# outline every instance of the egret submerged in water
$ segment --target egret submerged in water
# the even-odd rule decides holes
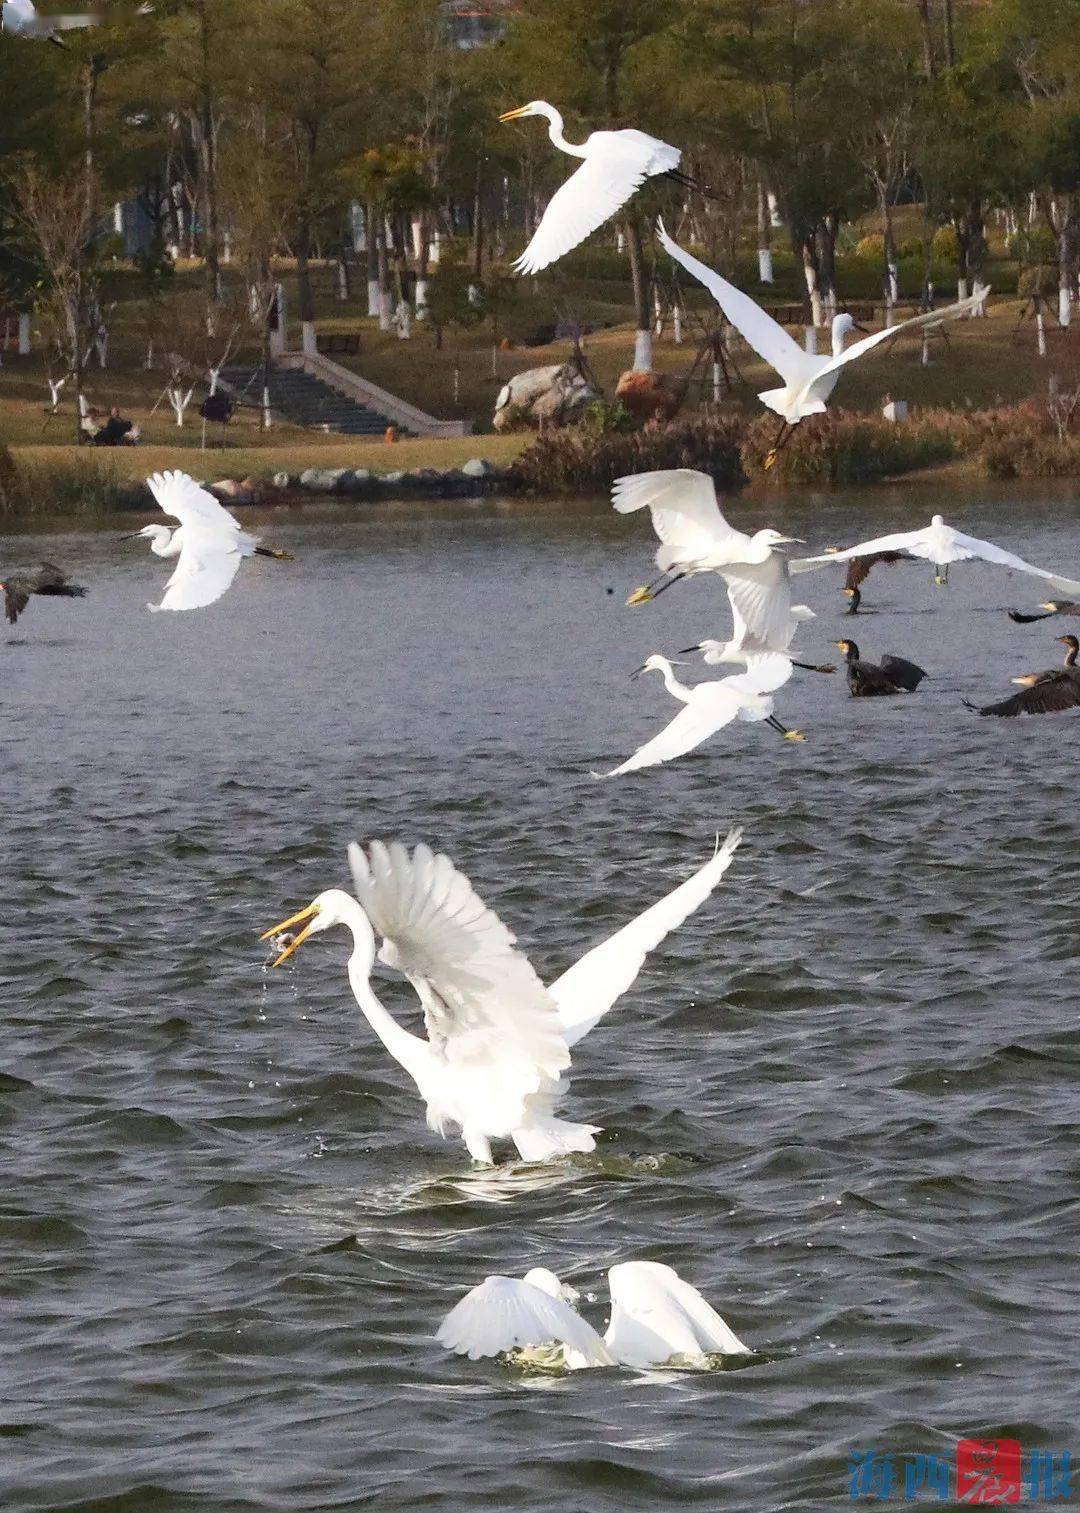
[[[620,209],[650,176],[666,175],[691,188],[693,182],[678,172],[682,151],[643,132],[632,129],[594,131],[581,145],[568,142],[563,133],[563,116],[546,101],[536,100],[499,116],[501,123],[540,115],[549,121],[549,138],[558,149],[583,160],[582,165],[554,194],[527,248],[513,266],[520,274],[535,274],[568,253]]]
[[[983,306],[990,291],[986,287],[970,298],[908,319],[869,335],[845,348],[845,339],[852,330],[860,329],[848,313],[837,314],[832,323],[832,355],[806,352],[756,301],[676,244],[659,222],[658,237],[670,256],[708,289],[726,317],[754,351],[784,379],[783,387],[759,393],[760,402],[781,417],[781,425],[765,464],[771,467],[784,440],[803,418],[824,412],[844,368],[883,342],[906,331],[933,326],[964,316]]]
[[[356,898],[337,888],[322,893],[300,912],[265,933],[264,940],[302,923],[303,927],[274,962],[279,966],[313,935],[340,925],[352,934],[348,976],[357,1003],[383,1045],[412,1078],[426,1104],[428,1126],[440,1134],[456,1127],[474,1161],[492,1164],[491,1140],[511,1140],[525,1161],[542,1161],[563,1153],[593,1151],[597,1126],[567,1122],[554,1114],[571,1061],[570,1052],[634,982],[648,954],[710,896],[730,864],[742,834],[734,829],[713,857],[683,883],[596,947],[545,988],[507,926],[479,899],[468,879],[446,858],[421,845],[410,852],[399,842],[348,847]],[[375,995],[370,979],[376,960],[401,972],[411,983],[423,1009],[427,1038],[413,1034],[397,1022]]]
[[[221,598],[233,583],[243,559],[256,555],[290,561],[289,553],[260,545],[260,538],[245,532],[232,514],[212,495],[189,476],[177,470],[151,476],[146,483],[163,512],[181,522],[178,529],[153,523],[122,539],[147,539],[155,556],[179,559],[175,570],[168,581],[161,604],[147,606],[153,611],[184,611],[206,607]]]
[[[718,1357],[750,1356],[751,1352],[695,1287],[683,1280],[673,1268],[658,1262],[627,1262],[610,1267],[608,1276],[611,1310],[606,1332],[602,1337],[573,1307],[579,1294],[546,1268],[533,1268],[522,1280],[494,1274],[472,1289],[442,1321],[436,1337],[446,1348],[474,1360],[503,1354],[529,1365],[558,1369],[623,1366],[641,1369],[665,1366],[707,1368]]]

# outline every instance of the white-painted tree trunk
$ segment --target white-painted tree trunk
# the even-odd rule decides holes
[[[965,277],[958,280],[958,290],[957,297],[958,301],[964,301],[968,296],[968,283]]]
[[[889,303],[894,306],[899,300],[899,269],[895,263],[890,263],[887,269],[887,279]]]
[[[1071,323],[1071,298],[1069,286],[1065,284],[1059,288],[1058,301],[1058,323],[1063,328],[1068,328]]]
[[[782,229],[783,225],[783,221],[775,193],[768,191],[767,198],[770,218],[773,229]]]
[[[625,234],[620,228],[616,235],[616,249],[619,255],[623,255],[626,250],[626,243]]]
[[[305,320],[301,324],[301,348],[304,354],[314,356],[318,351],[316,327],[314,322]]]
[[[183,428],[185,413],[191,401],[194,391],[193,386],[185,393],[178,387],[170,386],[167,391],[167,396],[174,411],[177,426]]]
[[[772,284],[774,280],[773,254],[771,248],[758,247],[759,281],[764,284]]]
[[[818,351],[817,330],[817,326],[807,326],[804,330],[804,343],[805,351],[811,355],[817,355]]]
[[[1044,313],[1040,307],[1036,313],[1037,346],[1038,354],[1041,358],[1047,357],[1047,345]]]
[[[712,381],[713,399],[715,403],[719,403],[721,396],[722,370],[719,362],[714,361],[712,365]]]
[[[660,338],[663,332],[663,309],[658,289],[654,291],[653,301],[654,307],[654,329],[656,338]]]
[[[368,278],[367,283],[367,298],[368,308],[367,313],[370,318],[378,315],[380,310],[380,292],[378,279]]]
[[[270,392],[269,387],[264,385],[262,392],[262,428],[268,431],[272,426],[272,413],[270,399]]]
[[[641,372],[651,372],[653,367],[653,343],[652,332],[647,329],[636,331],[633,370]]]
[[[681,345],[683,341],[682,312],[680,306],[676,304],[673,310],[673,337],[675,345]]]
[[[343,303],[348,301],[349,293],[347,273],[344,258],[340,258],[337,263],[337,295],[338,301]]]
[[[388,332],[393,329],[392,297],[389,290],[385,291],[378,289],[378,313],[379,327],[381,331]]]
[[[363,207],[358,201],[351,201],[349,208],[349,229],[354,253],[359,254],[366,252],[367,248],[367,242],[365,216]]]
[[[123,236],[124,232],[124,208],[122,202],[115,202],[113,208],[113,219],[114,235]]]
[[[429,318],[430,282],[427,278],[417,278],[416,285],[416,319],[423,322]]]
[[[31,318],[29,313],[20,313],[18,319],[18,353],[22,356],[31,355]]]
[[[103,372],[107,366],[109,335],[107,328],[101,325],[94,336],[93,341],[94,348],[98,361],[99,367]]]
[[[431,266],[436,267],[440,263],[443,247],[442,231],[435,230],[433,234],[430,246],[429,259]]]
[[[924,330],[922,341],[921,363],[924,367],[930,365],[929,344],[929,339],[928,335]]]

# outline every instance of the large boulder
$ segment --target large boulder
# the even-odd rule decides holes
[[[544,425],[564,425],[578,418],[587,407],[602,397],[572,362],[528,370],[509,379],[497,398],[493,424],[497,431],[534,428]]]

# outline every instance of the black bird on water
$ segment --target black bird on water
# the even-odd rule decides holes
[[[1013,610],[1008,611],[1009,616],[1014,622],[1023,624],[1035,622],[1058,615],[1063,615],[1069,617],[1080,617],[1080,603],[1069,601],[1045,601],[1040,606],[1044,613],[1040,614],[1026,614]]]
[[[5,612],[8,622],[14,626],[33,595],[72,597],[85,597],[87,590],[83,587],[70,583],[62,570],[49,562],[42,562],[36,574],[11,577],[0,583],[0,588],[3,592]]]
[[[857,643],[843,638],[835,643],[845,656],[848,687],[852,697],[875,697],[914,692],[928,673],[910,661],[890,655],[884,657],[880,665],[861,660]]]
[[[892,565],[902,562],[915,560],[910,553],[902,550],[885,550],[855,557],[850,560],[843,591],[850,601],[847,614],[852,615],[858,613],[862,601],[861,587],[874,567],[879,564]]]
[[[1013,717],[1024,714],[1049,714],[1062,712],[1080,706],[1080,669],[1076,665],[1080,642],[1074,634],[1056,638],[1067,647],[1063,666],[1015,678],[1013,682],[1022,686],[1022,691],[1002,701],[979,708],[965,700],[965,706],[984,716]]]

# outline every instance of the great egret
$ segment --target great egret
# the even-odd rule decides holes
[[[1046,714],[1063,712],[1080,706],[1080,669],[1076,665],[1080,642],[1073,634],[1056,638],[1067,647],[1063,666],[1015,678],[1011,681],[1022,686],[1023,691],[1005,700],[981,708],[964,701],[966,706],[984,716],[1012,717],[1024,714]]]
[[[1080,583],[1037,567],[989,542],[963,534],[947,524],[941,515],[933,515],[930,526],[914,531],[893,533],[849,548],[791,562],[791,571],[796,573],[814,570],[826,565],[884,551],[898,550],[935,564],[939,569],[934,582],[943,585],[948,582],[948,566],[953,563],[978,559],[994,565],[1035,575],[1049,582],[1061,591],[1080,593]]]
[[[648,177],[664,174],[690,184],[678,171],[682,152],[666,143],[634,129],[595,131],[581,145],[568,142],[563,134],[563,116],[546,101],[536,100],[499,116],[501,123],[532,116],[547,117],[551,142],[566,153],[584,160],[581,167],[560,187],[551,200],[527,248],[513,266],[522,275],[538,273],[574,248],[621,208]]]
[[[300,923],[305,925],[273,963],[279,966],[311,936],[339,924],[350,930],[354,944],[347,971],[357,1003],[384,1046],[412,1077],[427,1106],[428,1126],[440,1134],[455,1125],[475,1162],[492,1163],[491,1140],[512,1140],[523,1160],[540,1161],[562,1153],[592,1151],[597,1127],[560,1120],[554,1113],[573,1047],[597,1024],[635,980],[648,954],[710,896],[731,863],[742,833],[734,829],[714,856],[672,892],[591,951],[545,988],[505,925],[481,902],[468,879],[445,857],[420,844],[411,853],[400,843],[372,842],[366,852],[350,844],[349,857],[357,898],[334,888],[261,937],[265,940]],[[376,957],[375,931],[383,938],[377,959],[406,975],[424,1008],[426,1040],[399,1025],[375,996],[369,980]]]
[[[1008,611],[1009,616],[1014,622],[1023,624],[1035,622],[1058,615],[1069,617],[1080,617],[1080,603],[1069,601],[1044,601],[1040,607],[1045,613],[1039,614],[1026,614],[1013,610]]]
[[[620,1365],[641,1369],[665,1366],[707,1368],[717,1356],[746,1356],[752,1353],[697,1290],[669,1266],[654,1262],[627,1262],[610,1267],[608,1274],[611,1308],[609,1322],[603,1339],[571,1306],[579,1294],[561,1284],[557,1276],[546,1268],[535,1268],[521,1280],[500,1275],[489,1276],[462,1299],[441,1322],[436,1339],[448,1349],[473,1360],[500,1355],[519,1355],[525,1363],[569,1370]]]
[[[880,664],[872,664],[861,659],[858,645],[853,640],[843,639],[835,643],[845,656],[848,687],[852,697],[872,697],[914,692],[928,673],[910,661],[890,655],[883,656]]]
[[[990,290],[981,288],[978,294],[949,306],[916,316],[864,337],[845,350],[844,339],[857,325],[848,313],[837,314],[832,323],[832,356],[807,353],[759,304],[673,242],[660,221],[658,225],[659,240],[672,257],[708,289],[727,318],[749,344],[784,380],[783,387],[758,394],[762,403],[781,417],[781,426],[765,464],[771,467],[789,431],[807,416],[823,413],[844,367],[883,342],[905,332],[960,318],[983,305]]]
[[[31,596],[85,597],[87,592],[85,588],[68,582],[66,574],[59,568],[48,562],[42,562],[36,574],[11,577],[0,583],[0,590],[4,595],[5,611],[8,622],[14,625],[27,606]]]
[[[64,15],[39,13],[32,0],[4,0],[0,28],[12,36],[34,39],[43,39],[61,47],[66,47],[59,34],[68,31],[88,28],[102,24],[106,17],[99,11]],[[136,14],[145,15],[152,11],[152,5],[144,4],[137,9]]]
[[[163,512],[180,521],[180,527],[174,530],[162,525],[149,525],[121,539],[147,539],[155,556],[180,558],[160,604],[147,606],[153,611],[185,611],[205,607],[222,597],[231,585],[244,558],[256,555],[291,561],[288,553],[260,545],[260,538],[248,534],[216,498],[183,472],[171,471],[149,477],[147,484]]]
[[[802,741],[806,738],[799,731],[786,729],[774,715],[771,694],[791,678],[792,666],[790,659],[775,653],[755,658],[745,673],[688,687],[675,678],[670,660],[658,654],[651,655],[633,677],[648,671],[660,672],[668,692],[687,706],[660,733],[633,753],[629,759],[607,773],[593,773],[596,778],[608,778],[667,762],[694,749],[719,730],[736,720],[751,722],[764,721],[790,741]]]
[[[800,621],[814,616],[806,606],[792,607],[787,557],[776,548],[798,541],[769,527],[750,535],[732,528],[721,513],[712,479],[706,474],[689,468],[644,473],[616,479],[612,493],[613,507],[622,514],[648,508],[661,545],[654,558],[662,576],[631,595],[628,604],[649,602],[681,578],[712,571],[724,577],[735,621],[735,640],[741,648],[759,652],[786,652]]]

